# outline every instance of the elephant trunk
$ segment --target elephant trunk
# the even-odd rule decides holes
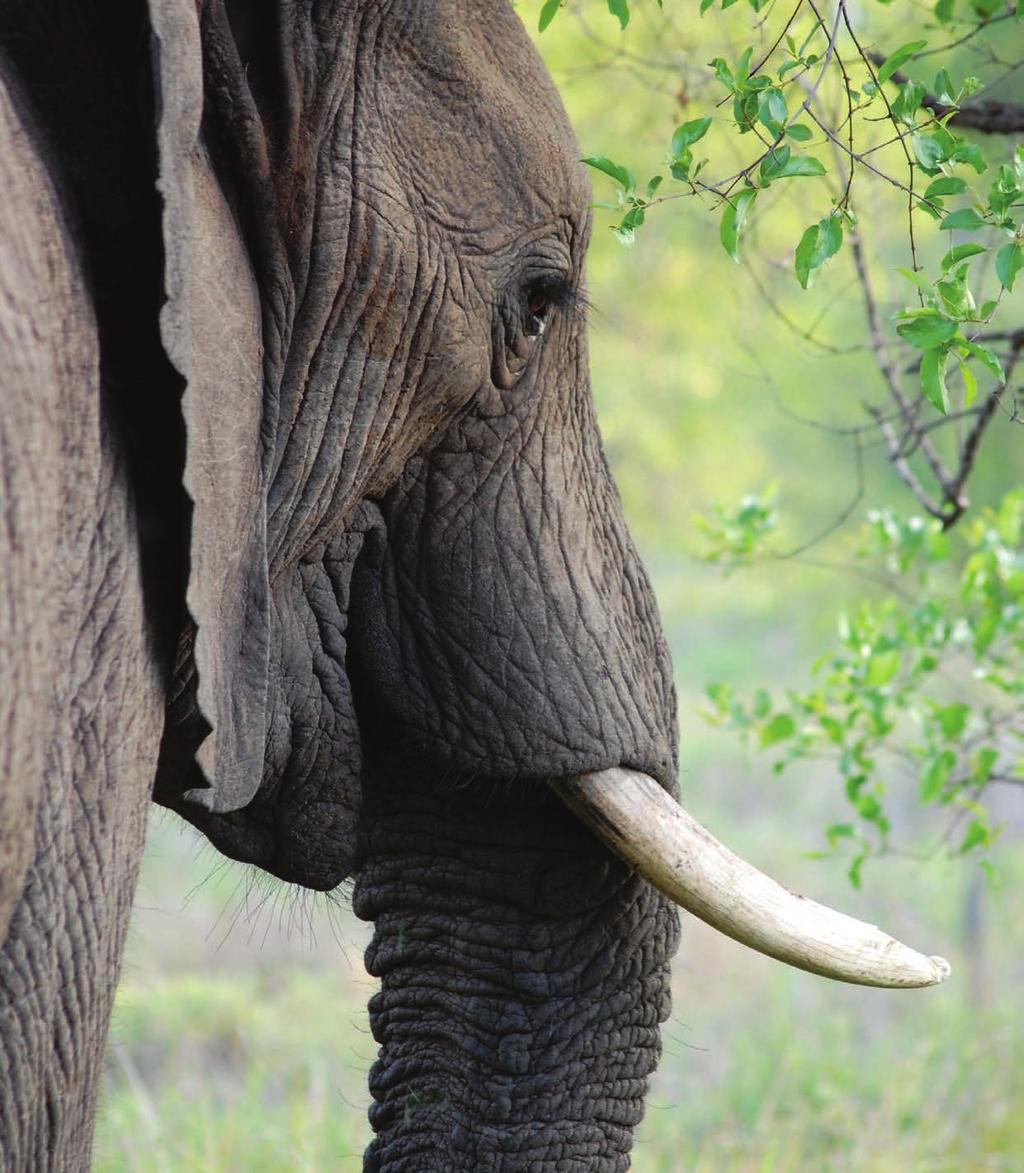
[[[653,779],[637,771],[611,769],[579,776],[556,785],[557,792],[617,854],[632,864],[663,894],[715,928],[758,951],[810,972],[850,983],[893,988],[911,988],[939,984],[951,971],[944,958],[921,955],[876,928],[788,891],[730,851],[684,811]]]
[[[434,780],[376,776],[365,790],[354,910],[376,924],[366,966],[382,983],[370,1004],[371,1027],[381,1050],[371,1074],[371,1123],[377,1136],[366,1154],[367,1170],[418,1168],[474,1173],[483,1168],[585,1169],[605,1173],[627,1169],[633,1130],[643,1114],[645,1088],[660,1054],[659,1024],[670,1012],[668,962],[677,945],[678,924],[674,908],[631,867],[614,858],[542,784],[503,789],[478,784],[454,788]]]

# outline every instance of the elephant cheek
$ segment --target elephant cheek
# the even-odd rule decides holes
[[[355,526],[313,555],[287,568],[272,582],[268,729],[262,780],[255,798],[243,809],[222,814],[208,812],[196,804],[160,798],[194,822],[224,854],[260,867],[283,880],[317,890],[331,890],[351,874],[360,795],[362,760],[359,729],[348,674],[348,608],[353,565],[364,542],[364,530]],[[360,509],[356,523],[373,524],[373,506]]]
[[[322,555],[299,563],[273,585],[274,629],[271,718],[269,724],[264,784],[260,791],[271,800],[268,814],[273,825],[274,857],[270,869],[280,876],[323,891],[335,886],[350,875],[360,795],[361,752],[359,730],[348,672],[348,613],[352,568],[365,537],[359,530],[341,535]]]

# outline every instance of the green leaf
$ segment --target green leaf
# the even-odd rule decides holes
[[[988,827],[982,820],[976,818],[971,821],[966,830],[960,846],[959,851],[962,855],[978,845],[988,844],[990,837],[990,831]]]
[[[791,158],[777,177],[807,177],[820,176],[826,174],[826,168],[818,159],[812,156],[801,156]]]
[[[699,12],[702,17],[707,10],[713,6],[715,0],[701,0]]]
[[[865,675],[865,682],[868,686],[877,687],[888,683],[898,672],[900,664],[899,651],[891,650],[874,654],[869,658]]]
[[[781,146],[769,152],[762,161],[759,171],[760,182],[765,186],[778,179],[790,177],[804,177],[825,175],[827,169],[813,156],[792,156],[789,146]]]
[[[843,738],[842,727],[840,723],[836,718],[821,713],[818,719],[829,740],[836,744],[841,744]]]
[[[934,136],[917,133],[912,136],[912,143],[916,159],[922,168],[928,172],[934,172],[945,155],[943,145]]]
[[[921,800],[926,803],[934,801],[941,796],[945,788],[951,772],[957,760],[953,751],[947,749],[931,757],[925,765],[920,776],[919,789]]]
[[[644,198],[649,201],[653,198],[660,185],[663,181],[662,175],[656,175],[651,177],[646,185]]]
[[[952,105],[956,103],[956,91],[950,75],[946,68],[941,68],[937,73],[933,85],[933,92],[935,97],[945,104]]]
[[[725,59],[721,57],[716,57],[709,64],[714,68],[716,79],[731,92],[734,92],[736,88],[736,78]]]
[[[878,84],[882,84],[908,60],[917,52],[926,46],[927,42],[923,39],[918,41],[910,42],[900,47],[887,58],[879,69],[877,75]]]
[[[938,22],[943,24],[948,23],[952,20],[954,12],[955,0],[937,0],[933,12]]]
[[[1024,268],[1024,249],[1019,241],[1011,241],[1001,247],[997,253],[995,266],[997,275],[1002,285],[1008,290],[1012,291],[1017,274]]]
[[[965,263],[948,272],[944,279],[937,282],[936,289],[940,296],[943,308],[947,314],[958,320],[966,319],[974,312],[975,304],[968,284],[969,272],[969,265]]]
[[[757,188],[745,188],[726,202],[720,226],[720,241],[727,252],[738,264],[740,259],[738,250],[739,242],[751,206],[757,194]]]
[[[778,713],[761,727],[759,742],[762,749],[793,736],[795,730],[795,723],[790,715],[783,713]]]
[[[690,147],[704,136],[712,121],[712,116],[702,118],[686,122],[677,127],[672,137],[671,146],[671,152],[674,157],[680,156],[686,148]]]
[[[790,160],[792,156],[792,150],[788,145],[782,144],[770,150],[761,161],[759,172],[761,180],[768,183]]]
[[[833,823],[826,828],[825,834],[831,848],[835,848],[837,841],[842,838],[853,838],[855,833],[852,825],[847,823]]]
[[[953,153],[949,155],[947,161],[955,163],[963,163],[972,167],[978,174],[982,174],[989,166],[979,145],[972,143],[963,143]]]
[[[636,183],[635,178],[629,169],[616,163],[604,156],[583,157],[582,162],[588,166],[607,175],[617,182],[624,190],[627,195],[632,193],[635,189]]]
[[[760,92],[758,100],[758,119],[775,138],[783,134],[783,128],[788,116],[788,111],[785,99],[781,91],[773,86]]]
[[[924,84],[918,81],[908,81],[900,86],[899,92],[891,104],[893,115],[897,118],[910,125],[915,125],[915,113],[920,107],[927,91]]]
[[[980,785],[986,783],[998,758],[998,751],[992,747],[986,746],[977,750],[973,757],[971,779],[974,783]]]
[[[806,230],[797,246],[795,257],[795,271],[802,288],[807,289],[814,272],[822,268],[826,261],[838,252],[843,242],[842,217],[834,212]]]
[[[955,702],[939,707],[933,715],[938,722],[944,737],[948,740],[956,740],[964,731],[970,711],[969,706],[962,702]]]
[[[964,387],[963,404],[965,408],[970,407],[976,397],[978,388],[976,379],[973,372],[968,365],[962,358],[958,356],[958,360],[960,364],[960,369]]]
[[[724,714],[728,712],[734,699],[734,689],[730,684],[723,682],[716,682],[707,686],[706,692],[709,698],[720,713]]]
[[[940,228],[951,230],[955,229],[971,231],[986,227],[986,221],[972,208],[962,208],[946,216],[940,224]]]
[[[956,177],[942,176],[932,181],[925,190],[923,198],[927,199],[937,196],[959,194],[967,190],[967,184],[962,178]]]
[[[949,410],[949,396],[944,377],[945,367],[948,355],[946,349],[940,348],[926,350],[922,356],[920,367],[920,383],[925,396],[944,416]]]
[[[949,341],[958,332],[959,324],[934,310],[927,310],[917,314],[909,321],[900,323],[897,327],[897,333],[917,349],[926,350]]]
[[[931,282],[920,272],[903,267],[897,267],[897,272],[904,276],[930,297],[934,297],[934,289]]]
[[[544,32],[554,18],[562,4],[564,0],[545,0],[541,10],[538,25],[538,32]]]
[[[941,266],[943,273],[963,259],[983,253],[987,251],[985,247],[973,242],[968,242],[956,246],[946,253],[941,262]]]
[[[620,25],[620,29],[624,29],[628,24],[630,15],[629,13],[628,0],[607,0],[608,11],[619,20]]]
[[[625,213],[619,227],[625,229],[634,229],[642,225],[645,220],[645,211],[643,206],[638,203],[634,203],[632,207]]]
[[[863,794],[859,796],[856,804],[859,816],[869,822],[882,823],[880,817],[882,813],[881,805],[875,795],[871,794]]]
[[[813,136],[813,131],[805,124],[797,123],[786,127],[785,132],[786,136],[794,141],[803,142],[809,141]]]
[[[961,348],[966,350],[975,357],[994,375],[1001,381],[1005,378],[1001,362],[997,355],[981,345],[965,339],[961,344]]]

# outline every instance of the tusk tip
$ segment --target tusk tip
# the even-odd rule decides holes
[[[935,976],[931,984],[936,985],[940,984],[951,974],[951,967],[949,962],[944,958],[940,956],[930,956],[929,959],[932,964]]]

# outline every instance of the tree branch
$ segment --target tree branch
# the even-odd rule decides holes
[[[959,467],[951,484],[946,492],[951,506],[942,523],[944,529],[948,529],[958,520],[970,503],[963,491],[964,486],[973,468],[979,446],[984,432],[999,405],[1002,391],[1009,383],[1024,346],[1024,331],[1013,342],[1011,354],[1006,366],[1005,380],[994,388],[983,404],[961,448]]]

